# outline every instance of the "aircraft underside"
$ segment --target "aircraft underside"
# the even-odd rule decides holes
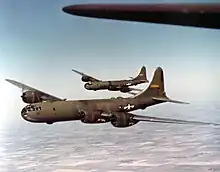
[[[69,14],[74,15],[86,17],[98,18],[115,20],[130,21],[151,23],[164,24],[187,26],[200,27],[214,29],[220,29],[220,20],[219,22],[220,14],[220,3],[178,3],[171,3],[149,4],[144,4],[80,4],[69,6],[64,7],[63,11]]]

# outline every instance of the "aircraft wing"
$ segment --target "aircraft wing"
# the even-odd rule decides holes
[[[144,22],[148,23],[163,24],[178,25],[182,26],[199,27],[214,29],[220,29],[220,23],[217,19],[220,13],[220,3],[166,3],[146,4],[148,3],[142,4],[121,4],[79,4],[63,7],[63,11],[68,14],[86,17],[100,18],[105,19],[128,21]]]
[[[91,82],[98,81],[102,81],[100,80],[99,80],[93,77],[81,72],[74,69],[72,69],[72,71],[82,76],[83,77],[87,77]]]
[[[43,97],[44,100],[65,100],[60,98],[59,98],[44,92],[29,86],[17,81],[9,79],[5,79],[6,81],[16,86],[17,86],[17,87],[22,89],[22,91],[37,91],[41,93]]]
[[[197,125],[195,124],[200,125],[220,125],[220,124],[205,122],[193,121],[183,120],[168,118],[163,118],[157,117],[147,116],[137,115],[131,114],[133,115],[133,119],[140,121],[152,122],[163,123],[167,123],[182,124],[192,124]]]
[[[151,122],[160,123],[166,123],[181,124],[185,124],[202,125],[220,125],[220,124],[214,123],[205,122],[193,121],[183,120],[168,118],[164,118],[148,116],[136,115],[132,113],[122,112],[115,112],[111,113],[106,113],[102,114],[102,116],[111,118],[114,114],[120,115],[120,114],[124,113],[129,116],[133,119],[139,121]]]

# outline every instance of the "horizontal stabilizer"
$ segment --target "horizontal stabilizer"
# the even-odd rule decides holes
[[[129,87],[130,90],[135,91],[144,91],[141,89]]]
[[[133,95],[137,95],[139,93],[130,92],[126,92],[129,94]]]
[[[160,101],[173,103],[184,104],[190,104],[187,102],[179,101],[170,99],[166,97],[153,97],[153,100],[157,100]]]

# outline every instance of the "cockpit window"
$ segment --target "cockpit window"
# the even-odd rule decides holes
[[[41,107],[37,107],[32,105],[28,105],[27,107],[26,105],[26,110],[30,112],[31,111],[36,111],[41,110]]]

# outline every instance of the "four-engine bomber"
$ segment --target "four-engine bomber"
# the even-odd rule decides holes
[[[164,87],[164,76],[162,68],[158,67],[155,71],[152,81],[146,89],[140,93],[132,97],[124,98],[121,97],[119,98],[83,100],[67,100],[58,98],[23,84],[16,81],[11,80],[7,79],[7,81],[21,88],[28,90],[22,94],[22,100],[26,102],[31,102],[21,110],[21,116],[27,121],[37,123],[43,123],[52,124],[58,122],[79,120],[83,123],[88,124],[97,124],[110,122],[114,127],[121,128],[128,127],[132,126],[136,124],[140,121],[153,122],[165,123],[186,124],[205,124],[220,125],[220,124],[202,122],[181,120],[165,118],[137,115],[131,112],[140,109],[144,109],[147,107],[167,102],[186,104],[188,103],[179,101],[173,100],[167,97]]]

